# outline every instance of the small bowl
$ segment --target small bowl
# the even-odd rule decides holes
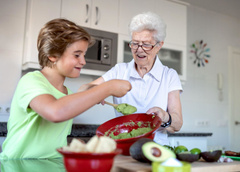
[[[176,154],[178,160],[193,163],[191,162],[198,161],[200,158],[200,154],[194,154],[188,153],[190,154],[186,153],[178,153],[180,154]]]
[[[88,172],[108,172],[111,170],[112,166],[113,165],[114,157],[122,152],[122,150],[118,149],[111,153],[93,153],[79,152],[80,153],[65,151],[62,150],[64,149],[60,148],[56,150],[63,155],[63,159],[65,167],[67,171],[68,172],[77,172],[81,171]]]
[[[205,161],[210,162],[215,162],[219,160],[222,154],[222,151],[220,150],[214,150],[216,151],[211,151],[201,152],[200,155]]]
[[[152,139],[154,138],[154,131],[155,131],[159,128],[161,124],[161,120],[158,116],[152,115],[148,115],[145,113],[135,113],[137,114],[132,114],[124,116],[117,117],[106,122],[99,126],[96,131],[96,135],[100,136],[105,135],[106,132],[109,131],[108,133],[114,132],[114,135],[117,135],[121,133],[128,133],[132,131],[134,129],[151,126],[150,127],[153,129],[149,132],[145,133],[145,134],[130,138],[122,139],[113,139],[115,140],[117,144],[117,148],[122,149],[122,154],[125,155],[129,156],[130,155],[129,150],[130,146],[139,139],[144,137]],[[134,125],[126,125],[126,123],[132,123],[132,122],[136,124]],[[142,124],[140,127],[137,122],[141,122]]]
[[[182,164],[182,166],[180,167],[164,166],[160,164],[162,164],[162,162],[153,162],[152,165],[152,172],[191,172],[191,164],[187,162],[181,162]]]

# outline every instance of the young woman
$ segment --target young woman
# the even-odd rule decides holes
[[[65,77],[75,78],[79,77],[82,67],[86,64],[84,56],[88,48],[93,42],[89,34],[79,26],[72,22],[64,19],[55,19],[48,22],[40,31],[38,39],[39,62],[42,68],[41,71],[30,72],[23,76],[19,82],[12,101],[10,117],[8,123],[8,132],[7,137],[3,145],[3,151],[0,155],[0,159],[44,158],[57,158],[62,156],[55,149],[67,145],[67,135],[71,133],[72,118],[78,115],[107,97],[112,96],[120,97],[125,95],[131,88],[131,84],[127,81],[121,80],[112,80],[94,87],[86,91],[80,92],[73,94],[68,88],[64,86]]]

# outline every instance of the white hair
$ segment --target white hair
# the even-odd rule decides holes
[[[145,12],[147,13],[142,13],[137,15],[133,17],[130,23],[129,28],[130,35],[132,36],[132,33],[137,31],[137,32],[145,30],[153,31],[154,33],[153,38],[158,42],[164,41],[164,40],[166,36],[166,25],[164,21],[156,14],[151,12]]]

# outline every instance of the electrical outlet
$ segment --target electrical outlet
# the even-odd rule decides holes
[[[227,122],[229,121],[222,119],[217,121],[217,126],[220,127],[225,127],[229,124]]]
[[[196,120],[195,122],[195,126],[200,127],[208,127],[209,125],[209,120]]]
[[[6,113],[10,114],[10,107],[6,107],[5,110]]]
[[[1,107],[0,105],[0,114],[3,115],[9,115],[10,113],[10,106],[6,106],[2,105]]]

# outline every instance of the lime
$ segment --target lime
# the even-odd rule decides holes
[[[200,154],[201,152],[202,151],[198,148],[194,148],[190,150],[191,154]]]
[[[176,147],[175,148],[174,150],[175,154],[178,154],[182,152],[187,152],[188,150],[185,146],[181,145],[180,145]]]

